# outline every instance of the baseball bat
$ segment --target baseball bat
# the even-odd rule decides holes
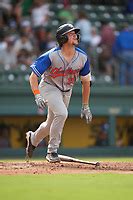
[[[91,165],[100,166],[100,163],[98,162],[94,162],[86,161],[79,159],[78,159],[64,155],[58,155],[61,161],[68,162],[73,162],[86,164]]]

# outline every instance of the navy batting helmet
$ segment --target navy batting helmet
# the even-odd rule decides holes
[[[56,37],[57,41],[60,47],[65,43],[68,41],[68,36],[66,35],[68,32],[75,31],[76,35],[77,33],[77,38],[79,42],[80,36],[80,29],[79,28],[75,28],[72,24],[64,24],[60,26],[59,26],[58,30],[57,28]]]

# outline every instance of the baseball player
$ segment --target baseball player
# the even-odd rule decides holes
[[[68,115],[68,107],[74,83],[78,80],[79,76],[82,84],[82,99],[81,118],[85,118],[87,123],[92,120],[92,115],[89,107],[90,85],[91,81],[90,80],[90,66],[89,61],[85,52],[80,49],[76,47],[78,45],[80,38],[80,29],[76,28],[71,24],[65,24],[60,26],[57,30],[56,35],[58,46],[41,55],[31,66],[32,72],[29,79],[32,91],[35,97],[35,101],[38,107],[44,109],[47,105],[48,111],[47,120],[40,125],[38,129],[34,132],[30,131],[26,133],[27,145],[26,150],[26,154],[27,158],[31,158],[35,149],[42,140],[49,134],[49,140],[46,157],[47,161],[52,162],[60,162],[60,158],[58,156],[58,149],[61,141],[61,137],[64,125]],[[41,77],[40,83],[38,85],[38,78]]]

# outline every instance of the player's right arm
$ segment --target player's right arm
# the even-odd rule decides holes
[[[51,64],[51,61],[49,57],[49,52],[48,52],[44,54],[37,59],[30,67],[32,70],[32,72],[29,79],[30,84],[31,88],[32,91],[35,97],[35,101],[38,107],[43,109],[46,105],[47,102],[45,101],[44,100],[40,93],[38,85],[38,77],[40,77],[47,69]]]
[[[38,88],[38,79],[37,75],[33,72],[32,72],[29,78],[29,82],[30,82],[31,89],[34,95],[39,94],[40,94],[40,92]]]
[[[29,78],[29,82],[30,82],[31,89],[35,97],[35,101],[38,107],[42,109],[44,109],[46,107],[46,103],[48,102],[45,102],[40,93],[38,86],[38,76],[33,72],[32,72]]]

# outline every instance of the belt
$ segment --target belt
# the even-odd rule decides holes
[[[68,92],[72,89],[65,90],[62,90],[58,85],[54,84],[54,86],[58,88],[61,92]],[[45,81],[46,83],[51,85],[53,84],[48,83],[50,82]]]
[[[63,90],[56,85],[55,86],[62,92],[68,92],[72,89],[64,90]]]
[[[62,92],[68,92],[72,89],[65,90],[61,90],[60,88],[58,89]]]

